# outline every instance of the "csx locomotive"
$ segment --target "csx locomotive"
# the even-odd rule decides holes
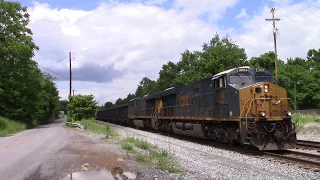
[[[238,143],[247,147],[255,147],[262,151],[269,150],[284,150],[295,146],[297,140],[296,137],[295,125],[291,122],[290,102],[285,89],[277,85],[272,83],[272,73],[262,68],[238,67],[217,74],[212,77],[200,80],[193,83],[177,87],[173,87],[157,93],[130,100],[128,104],[99,111],[96,118],[98,120],[140,128],[146,128],[205,139],[210,139],[218,142],[229,143]]]

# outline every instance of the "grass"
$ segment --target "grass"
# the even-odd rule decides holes
[[[23,123],[11,120],[8,119],[3,117],[0,117],[0,136],[3,135],[8,135],[16,133],[24,130],[28,128],[27,127],[25,123],[24,125]]]
[[[67,116],[67,122],[72,122],[72,117],[68,115]]]
[[[137,162],[143,163],[144,164],[149,165],[154,168],[164,171],[168,171],[170,173],[177,173],[182,172],[180,168],[176,166],[175,165],[174,159],[170,156],[169,155],[167,151],[163,150],[162,150],[159,152],[150,150],[149,153],[145,154],[139,154],[137,157]]]
[[[293,122],[299,122],[297,123],[302,125],[303,124],[315,123],[316,121],[314,120],[319,119],[320,119],[320,115],[314,114],[306,114],[294,113],[292,117]]]
[[[316,114],[306,114],[294,113],[292,117],[292,123],[293,121],[296,125],[296,131],[301,134],[302,133],[308,129],[310,130],[310,127],[306,128],[303,127],[308,124],[313,124],[315,123],[320,124],[318,120],[318,122],[315,120],[320,119],[320,116]]]
[[[123,150],[124,148],[127,152],[131,153],[135,153],[135,152],[132,145],[130,143],[126,142],[121,142],[121,146]]]
[[[148,150],[149,149],[151,145],[146,141],[138,139],[139,138],[131,137],[126,137],[128,138],[124,139],[124,142],[130,143],[141,149],[146,150]]]
[[[119,134],[111,129],[109,124],[108,123],[103,125],[101,124],[97,124],[95,120],[91,119],[83,119],[80,121],[74,121],[74,123],[76,123],[80,124],[85,127],[85,131],[86,130],[93,133],[99,134],[103,134],[107,136],[113,137],[120,136]]]
[[[128,152],[138,153],[134,151],[134,150],[133,146],[134,146],[143,150],[144,150],[144,153],[139,153],[137,154],[136,159],[136,161],[151,167],[154,168],[164,171],[168,171],[170,173],[175,173],[182,172],[179,167],[174,166],[175,163],[173,158],[169,155],[167,151],[164,150],[158,151],[155,146],[153,146],[146,141],[133,137],[127,137],[121,142],[121,146],[123,150],[124,149]]]

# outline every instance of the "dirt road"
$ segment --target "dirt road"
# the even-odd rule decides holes
[[[60,179],[66,176],[72,172],[95,169],[95,170],[104,168],[111,171],[114,168],[120,168],[126,172],[136,172],[138,168],[133,160],[131,162],[131,157],[119,152],[119,147],[104,143],[101,140],[101,136],[89,135],[84,132],[80,132],[64,127],[65,119],[58,119],[55,123],[43,126],[33,129],[21,132],[12,136],[0,138],[0,170],[1,180],[38,179]]]

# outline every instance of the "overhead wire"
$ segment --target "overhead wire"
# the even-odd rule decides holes
[[[70,80],[70,78],[64,76],[49,69],[43,66],[38,63],[38,65],[47,70],[53,73],[66,79]]]
[[[288,19],[297,17],[301,17],[317,11],[319,10],[320,4],[318,4],[312,7],[307,8],[302,10],[301,11],[290,14],[283,17],[284,19]],[[307,11],[310,10],[312,11]]]

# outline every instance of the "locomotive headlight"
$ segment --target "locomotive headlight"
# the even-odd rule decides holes
[[[266,114],[263,110],[261,113],[260,111],[260,116],[263,117],[265,117]]]
[[[291,117],[292,115],[293,114],[289,111],[287,111],[287,116]]]
[[[268,93],[268,85],[264,85],[264,92],[267,93]]]

